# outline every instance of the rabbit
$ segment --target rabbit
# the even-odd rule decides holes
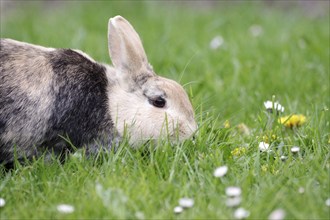
[[[130,146],[135,147],[148,140],[166,138],[180,142],[191,137],[197,129],[193,108],[187,94],[181,85],[174,81],[157,75],[149,63],[139,36],[129,22],[119,15],[109,19],[108,26],[108,48],[112,66],[105,64],[98,63],[80,50],[48,48],[10,39],[1,39],[0,46],[0,164],[12,164],[15,158],[19,160],[37,158],[46,153],[58,155],[73,151],[72,144],[76,148],[85,148],[88,153],[96,153],[102,148],[109,150],[127,135]]]

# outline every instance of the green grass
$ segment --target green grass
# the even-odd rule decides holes
[[[330,210],[325,204],[325,200],[330,197],[329,126],[329,10],[321,16],[314,17],[308,16],[299,8],[295,7],[289,10],[266,6],[260,2],[253,4],[218,4],[210,8],[188,7],[189,2],[174,4],[163,2],[114,2],[98,1],[92,2],[80,1],[45,7],[39,2],[17,3],[18,7],[10,10],[1,9],[1,36],[51,47],[78,48],[86,52],[96,60],[109,63],[106,34],[108,18],[120,14],[127,18],[141,35],[150,62],[158,74],[181,82],[188,92],[194,105],[200,129],[195,141],[187,141],[176,146],[165,142],[159,143],[157,149],[147,145],[135,151],[124,141],[116,153],[101,153],[98,158],[71,157],[61,166],[56,160],[47,164],[41,159],[6,173],[0,173],[0,196],[6,200],[6,205],[0,209],[0,219],[122,218],[172,219],[232,219],[234,209],[226,207],[225,189],[229,186],[239,186],[242,190],[242,206],[250,212],[250,219],[266,219],[273,210],[280,208],[286,211],[286,219],[329,219]],[[273,94],[285,108],[285,115],[297,113],[307,116],[307,123],[296,129],[288,129],[276,123],[267,127],[267,115],[262,102],[272,99]],[[194,198],[195,205],[178,216],[172,212],[181,197]],[[274,133],[277,137],[272,143],[272,153],[259,152],[258,145],[267,135],[270,139]],[[226,176],[220,179],[213,176],[214,168],[225,164],[230,168]],[[71,214],[62,214],[56,211],[57,204],[72,204],[76,210]],[[210,50],[209,43],[216,35],[221,35],[225,43],[217,50]],[[248,29],[255,24],[260,25],[264,32],[258,37],[253,37]],[[242,134],[237,127],[241,122],[247,125],[250,131],[249,135]],[[245,147],[245,153],[234,157],[231,152],[238,147]],[[297,155],[290,153],[291,146],[299,146],[301,150]],[[278,158],[281,154],[289,156],[285,163]],[[223,124],[228,119],[232,127],[226,129]],[[304,188],[304,193],[297,192],[300,187]],[[282,143],[282,149],[275,148]]]

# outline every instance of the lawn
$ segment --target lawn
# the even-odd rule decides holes
[[[87,158],[79,152],[69,157],[63,166],[57,160],[47,163],[40,159],[6,172],[2,168],[0,175],[0,197],[6,202],[0,209],[0,219],[85,219],[89,218],[146,219],[232,219],[239,206],[249,212],[248,219],[267,219],[274,210],[283,210],[286,219],[329,219],[330,209],[326,202],[330,197],[330,124],[329,109],[330,105],[329,44],[329,9],[317,14],[311,14],[301,7],[270,6],[262,2],[236,3],[216,2],[204,7],[195,2],[113,1],[68,1],[42,3],[37,1],[25,2],[16,1],[6,9],[3,4],[1,10],[1,37],[10,38],[50,47],[75,48],[82,50],[99,62],[110,63],[107,47],[107,20],[119,13],[131,22],[141,36],[150,62],[158,74],[178,81],[185,86],[195,109],[199,130],[194,141],[190,140],[176,145],[163,141],[155,145],[147,144],[134,151],[124,139],[117,152],[101,152],[97,158]],[[307,121],[299,126],[287,127],[279,122],[280,117],[294,114],[304,115]],[[241,203],[231,208],[226,191],[231,185],[241,188]],[[283,113],[267,112],[263,103],[268,100],[278,101],[285,108]],[[192,207],[184,209],[182,213],[173,213],[181,198],[191,198],[194,202]],[[225,166],[229,169],[223,177],[214,177],[214,170],[221,166]],[[67,204],[74,208],[66,213],[58,211],[59,204]],[[258,148],[262,141],[265,145],[270,147],[263,151]],[[294,146],[300,147],[298,152],[291,152]]]

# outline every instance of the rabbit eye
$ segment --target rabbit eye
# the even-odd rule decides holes
[[[166,105],[166,101],[165,99],[161,97],[157,97],[156,99],[149,99],[149,103],[158,108],[162,108]]]

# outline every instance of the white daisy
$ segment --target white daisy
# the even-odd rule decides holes
[[[178,214],[183,212],[183,208],[180,206],[176,206],[173,211],[174,211],[174,213]]]
[[[251,213],[243,208],[239,208],[235,210],[234,214],[234,218],[237,219],[243,219],[247,218],[250,214]]]
[[[330,198],[328,198],[325,202],[326,206],[330,207]]]
[[[269,146],[270,146],[268,143],[264,142],[260,142],[259,145],[259,150],[262,152],[264,152],[269,150]]]
[[[215,37],[211,40],[209,47],[210,46],[211,49],[215,50],[219,48],[224,42],[224,39],[220,36],[219,35]]]
[[[240,187],[230,186],[232,187],[227,187],[226,190],[226,195],[229,197],[237,197],[241,195],[241,189]]]
[[[282,155],[282,156],[279,158],[283,161],[287,160],[287,156]]]
[[[222,176],[226,175],[227,171],[228,171],[228,167],[226,166],[222,166],[217,168],[216,168],[213,175],[216,177],[224,177]]]
[[[291,148],[291,152],[294,153],[298,153],[300,150],[301,149],[297,146],[295,146]]]
[[[179,205],[184,208],[191,208],[194,204],[194,200],[190,198],[181,198],[179,201]]]
[[[264,101],[264,105],[266,109],[267,110],[271,112],[272,112],[273,108],[274,109],[278,112],[284,112],[284,107],[279,104],[278,102],[274,102],[274,103],[271,101],[266,101],[265,103]]]
[[[282,209],[277,209],[275,210],[269,215],[268,220],[282,220],[284,219],[286,214],[284,210]]]
[[[6,203],[4,198],[0,198],[0,207],[4,207]]]
[[[73,213],[74,211],[74,207],[71,205],[65,204],[61,204],[57,206],[58,213],[59,212],[65,214]]]

